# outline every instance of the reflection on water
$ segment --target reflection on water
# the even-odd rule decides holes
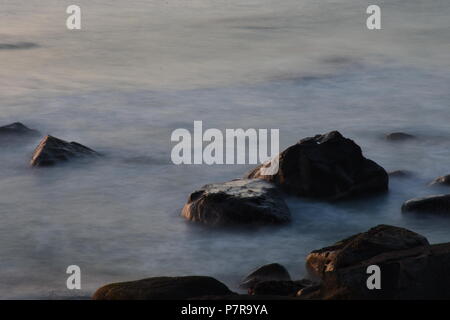
[[[386,5],[383,32],[367,34],[361,16],[367,6],[358,7],[351,1],[284,1],[282,5],[275,1],[190,1],[135,1],[133,7],[114,1],[80,1],[85,18],[82,32],[71,33],[63,29],[65,14],[56,0],[45,0],[37,7],[24,1],[6,0],[6,17],[1,19],[0,44],[36,43],[40,46],[32,50],[0,50],[0,59],[4,62],[0,79],[0,118],[3,124],[17,121],[60,138],[79,142],[105,154],[104,159],[88,164],[75,163],[53,168],[31,170],[26,166],[37,140],[18,147],[2,148],[0,174],[0,298],[86,297],[104,283],[152,276],[197,274],[215,276],[235,289],[239,279],[256,266],[272,262],[284,263],[295,278],[304,276],[304,258],[308,252],[380,223],[404,226],[427,236],[431,242],[450,241],[450,220],[439,217],[419,217],[400,214],[401,202],[412,197],[449,191],[444,187],[426,187],[434,177],[449,173],[450,135],[448,112],[450,97],[449,47],[448,20],[449,10],[443,1],[404,1]],[[358,142],[366,155],[389,170],[404,169],[414,172],[411,178],[391,178],[389,193],[383,196],[336,204],[331,204],[288,198],[294,222],[289,226],[251,231],[212,230],[185,222],[179,213],[189,193],[204,184],[229,180],[244,175],[249,166],[175,166],[170,164],[170,133],[177,128],[192,129],[194,120],[202,120],[206,128],[280,128],[281,148],[286,147],[304,137],[336,129]],[[73,263],[82,268],[82,293],[65,290],[66,267]],[[419,136],[418,140],[397,144],[385,142],[382,134],[392,131],[406,131]]]

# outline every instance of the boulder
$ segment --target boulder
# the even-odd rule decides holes
[[[16,122],[5,126],[0,127],[0,142],[2,143],[15,142],[19,139],[23,140],[25,139],[36,138],[40,136],[40,132],[36,130],[27,127],[20,122]]]
[[[337,269],[347,267],[385,252],[397,251],[417,247],[429,245],[428,240],[424,237],[416,233],[403,228],[386,225],[379,225],[366,232],[354,235],[346,239],[340,241],[331,246],[316,250],[311,252],[307,257],[306,263],[309,271],[321,278],[325,273],[334,271]]]
[[[286,223],[290,221],[290,212],[279,191],[274,185],[262,180],[256,179],[245,179],[243,180],[236,180],[228,182],[205,185],[199,190],[191,194],[182,211],[182,215],[187,219],[193,221],[215,226],[224,225],[252,225],[275,224]]]
[[[437,178],[430,183],[430,185],[443,185],[450,186],[450,175],[446,175]]]
[[[397,251],[387,252],[345,268],[339,269],[325,274],[319,294],[322,299],[374,299],[391,300],[395,299],[404,300],[418,299],[423,300],[450,299],[450,276],[448,272],[448,266],[450,262],[450,243],[418,247]],[[375,289],[369,290],[367,286],[368,277],[367,268],[372,265],[380,267],[380,281],[381,289]]]
[[[211,277],[199,276],[188,276],[184,277],[157,277],[134,281],[109,284],[98,289],[93,296],[93,300],[181,300],[207,296],[220,296],[235,295],[223,283]]]
[[[386,134],[385,138],[387,139],[385,140],[396,142],[408,140],[415,139],[416,137],[410,134],[402,132],[394,132],[392,133]]]
[[[402,212],[419,212],[423,213],[444,214],[450,214],[450,194],[445,195],[436,195],[425,197],[412,199],[405,202],[402,206]]]
[[[304,292],[298,291],[297,296],[302,299],[450,299],[450,275],[447,270],[450,262],[450,243],[430,245],[425,237],[406,229],[383,225],[371,229],[367,232],[355,235],[330,247],[314,251],[307,257],[307,265],[322,279],[320,286]],[[373,272],[368,273],[368,266],[378,266],[380,271],[380,289],[369,289],[367,285]]]
[[[291,277],[285,267],[277,263],[273,263],[266,265],[262,266],[253,271],[248,275],[243,280],[240,285],[241,288],[249,289],[254,287],[257,283],[267,281],[290,281]]]
[[[285,191],[298,196],[334,200],[387,191],[389,178],[385,170],[375,162],[364,157],[360,148],[353,140],[343,137],[337,130],[326,134],[304,139],[280,153],[279,158],[279,171],[274,175],[263,175],[261,170],[266,164],[257,167],[248,174],[246,178],[260,178],[276,184]]]
[[[42,139],[38,146],[35,150],[30,161],[30,165],[34,167],[43,166],[50,166],[73,159],[78,158],[90,157],[99,155],[97,152],[76,142],[68,142],[48,135]]]

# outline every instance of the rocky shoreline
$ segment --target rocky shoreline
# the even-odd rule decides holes
[[[244,295],[233,292],[224,284],[214,278],[203,276],[167,277],[157,277],[128,282],[109,284],[98,289],[92,297],[97,300],[194,299],[399,299],[450,299],[450,277],[446,273],[446,267],[450,260],[450,243],[430,244],[426,238],[410,230],[388,225],[379,225],[369,230],[339,241],[330,246],[312,251],[308,256],[305,263],[310,274],[308,278],[294,280],[283,266],[276,263],[260,267],[242,279],[241,288],[247,289],[248,294]],[[361,149],[353,140],[346,138],[335,130],[325,134],[305,138],[281,152],[279,158],[279,172],[268,177],[261,173],[266,164],[258,166],[241,179],[205,185],[191,194],[182,210],[182,216],[189,221],[210,227],[237,226],[282,225],[290,222],[292,214],[284,200],[284,194],[331,203],[338,201],[349,201],[389,191],[389,177],[406,178],[413,173],[399,169],[389,173],[374,161],[365,157]],[[38,144],[28,164],[32,167],[47,167],[82,159],[87,160],[100,157],[100,153],[76,142],[69,142],[46,134]],[[399,205],[399,212],[409,213],[449,215],[450,211],[450,193],[408,200]],[[0,128],[0,145],[18,145],[32,141],[42,136],[40,132],[17,122]],[[375,265],[381,269],[384,287],[380,290],[370,290],[367,286],[367,267]],[[419,138],[406,133],[397,132],[385,135],[386,143],[410,143]],[[444,187],[449,185],[450,177],[446,175],[432,180],[429,187],[437,185]]]
[[[306,259],[306,265],[311,274],[309,279],[292,280],[287,270],[277,263],[260,267],[244,278],[240,286],[248,290],[248,294],[240,294],[233,292],[222,283],[214,278],[201,276],[171,277],[157,277],[134,281],[109,284],[98,289],[93,296],[93,300],[160,300],[181,299],[210,300],[224,299],[231,300],[268,299],[328,300],[417,299],[450,299],[450,276],[447,271],[447,267],[450,262],[450,243],[446,243],[430,245],[427,239],[421,235],[406,229],[387,225],[379,225],[367,231],[342,240],[328,247],[312,251]],[[382,277],[380,290],[370,290],[367,285],[367,268],[373,264],[380,268]]]

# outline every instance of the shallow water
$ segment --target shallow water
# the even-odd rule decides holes
[[[56,0],[41,0],[38,5],[21,0],[3,0],[0,22],[0,117],[2,124],[17,121],[63,139],[80,142],[105,154],[104,158],[89,164],[78,163],[33,171],[26,166],[37,140],[18,148],[5,148],[1,151],[0,186],[0,298],[54,298],[87,296],[104,283],[164,275],[208,275],[216,277],[235,289],[240,278],[260,264],[275,262],[283,263],[296,279],[305,275],[304,260],[309,252],[381,223],[407,227],[428,237],[431,242],[450,241],[450,219],[401,215],[401,202],[413,197],[450,191],[443,187],[428,187],[427,183],[439,175],[449,174],[450,140],[449,116],[450,98],[450,9],[446,1],[397,1],[395,5],[381,0],[383,31],[371,32],[365,29],[366,1],[259,1],[133,1],[133,7],[118,1],[78,1],[83,11],[83,31],[71,32],[65,29],[65,8]],[[171,133],[176,127],[192,130],[193,120],[203,120],[204,128],[280,128],[280,147],[284,148],[307,136],[336,129],[362,146],[364,154],[388,170],[407,169],[415,174],[408,179],[392,178],[388,195],[337,204],[331,204],[287,198],[293,215],[293,223],[288,226],[247,231],[213,230],[185,222],[180,216],[180,210],[190,192],[207,183],[225,181],[241,176],[252,166],[175,166],[170,163]],[[82,291],[75,293],[65,289],[66,267],[73,263],[82,268]],[[404,130],[418,136],[419,140],[397,144],[383,141],[383,133]]]

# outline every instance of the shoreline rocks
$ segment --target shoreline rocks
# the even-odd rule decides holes
[[[353,236],[338,243],[339,245],[314,251],[308,258],[308,264],[316,270],[322,281],[320,286],[316,289],[303,294],[297,294],[300,299],[358,299],[449,299],[450,276],[448,272],[448,266],[450,262],[450,243],[430,245],[425,237],[406,229],[389,226],[378,226],[364,233]],[[373,265],[378,266],[380,271],[381,289],[369,290],[367,286],[368,277],[367,268]],[[352,255],[346,257],[346,253],[356,253]],[[346,263],[338,263],[342,260]]]
[[[434,195],[426,197],[419,198],[415,198],[407,201],[403,203],[402,208],[401,207],[402,212],[418,212],[422,213],[443,214],[450,214],[450,194],[446,194],[444,195]]]
[[[281,152],[279,158],[279,171],[275,175],[267,176],[261,174],[261,169],[264,165],[259,166],[246,175],[246,178],[257,178],[264,179],[281,187],[284,191],[302,197],[318,198],[328,200],[337,200],[388,191],[389,178],[387,172],[375,162],[364,157],[361,149],[353,140],[343,137],[338,131],[333,131],[326,134],[307,138]]]
[[[416,233],[403,228],[386,225],[379,225],[365,232],[357,234],[336,243],[332,246],[313,251],[307,256],[306,263],[307,267],[315,276],[322,277],[328,272],[334,271],[340,268],[344,268],[373,257],[381,253],[402,250],[429,245],[428,240],[424,237]]]
[[[72,159],[98,156],[99,154],[95,151],[76,142],[69,142],[47,135],[40,142],[33,154],[30,163],[31,167],[37,167],[52,166],[62,162],[65,162]]]
[[[182,215],[188,220],[214,226],[241,225],[255,225],[280,224],[290,222],[291,217],[289,209],[276,186],[263,180],[255,179],[244,179],[221,183],[209,184],[204,186],[199,190],[192,193],[189,197],[187,202],[182,210]]]
[[[159,277],[127,282],[110,284],[102,287],[94,293],[93,299],[102,300],[166,300],[189,299],[222,300],[278,300],[282,299],[319,300],[341,299],[356,300],[387,299],[450,299],[450,275],[447,270],[450,263],[450,243],[430,244],[424,236],[404,228],[386,225],[379,225],[365,232],[359,233],[337,242],[334,245],[313,251],[307,258],[307,264],[321,282],[306,279],[294,281],[280,279],[289,275],[286,270],[275,264],[267,265],[256,270],[248,276],[255,274],[273,275],[272,271],[283,276],[277,280],[257,281],[251,288],[248,295],[237,294],[230,291],[224,284],[213,278],[207,277]],[[368,279],[371,275],[367,267],[376,265],[379,269],[381,285],[380,289],[368,290]]]
[[[108,284],[98,289],[93,295],[92,299],[97,300],[183,300],[211,296],[218,296],[237,295],[229,290],[227,286],[219,281],[211,277],[199,276],[186,276],[184,277],[156,277],[133,281]]]

